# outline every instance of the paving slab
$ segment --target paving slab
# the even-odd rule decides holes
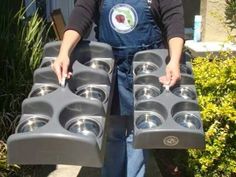
[[[48,176],[49,177],[77,177],[82,167],[81,166],[67,165],[57,165],[55,170],[51,172]]]
[[[50,173],[47,177],[101,177],[101,169],[99,168],[84,167],[71,165],[64,165],[58,164],[56,167],[56,169]],[[147,167],[147,171],[145,177],[162,177],[162,176],[158,167],[153,156],[151,155],[148,162]]]

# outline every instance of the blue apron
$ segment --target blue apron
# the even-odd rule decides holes
[[[102,177],[144,177],[146,153],[141,149],[133,149],[132,144],[133,138],[132,134],[133,96],[133,80],[132,63],[133,57],[136,52],[148,49],[159,48],[163,48],[162,36],[160,28],[156,25],[151,13],[147,0],[104,0],[101,9],[98,32],[98,41],[107,43],[112,46],[114,55],[116,62],[116,79],[114,95],[112,103],[112,107],[111,114],[116,116],[110,116],[110,125],[108,131],[105,160],[102,172]]]
[[[100,16],[98,41],[107,43],[111,45],[113,49],[114,56],[116,61],[117,69],[116,73],[117,75],[116,84],[112,106],[112,114],[124,116],[131,115],[133,114],[133,103],[132,82],[133,78],[132,67],[132,61],[133,57],[136,52],[148,49],[159,48],[163,48],[162,36],[160,28],[156,24],[154,19],[150,11],[150,7],[147,0],[104,0]]]

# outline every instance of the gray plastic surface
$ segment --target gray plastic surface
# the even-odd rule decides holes
[[[156,149],[154,148],[174,149],[203,148],[205,147],[203,125],[201,120],[199,107],[197,102],[195,85],[194,84],[194,79],[192,72],[191,63],[187,62],[185,66],[181,66],[181,81],[175,86],[168,91],[159,83],[159,77],[165,74],[166,65],[169,60],[168,55],[168,51],[164,49],[155,49],[153,50],[149,50],[136,53],[133,60],[133,70],[134,76],[133,80],[134,112],[134,141],[133,143],[135,148]],[[185,95],[182,97],[175,95],[172,91],[178,87],[184,87],[192,91],[193,94]],[[150,88],[155,88],[161,93],[156,93],[152,90],[147,90]],[[143,68],[138,66],[143,65]],[[146,96],[139,96],[143,94]],[[143,87],[143,91],[140,91]],[[180,117],[184,115],[184,118]]]
[[[22,102],[22,114],[15,133],[9,137],[7,142],[8,150],[8,162],[11,164],[69,164],[93,167],[102,167],[104,156],[104,146],[106,134],[106,129],[113,90],[113,79],[114,59],[111,47],[107,44],[95,42],[81,41],[76,47],[71,57],[71,64],[70,68],[73,72],[72,78],[67,80],[65,87],[59,86],[57,78],[50,66],[58,54],[61,42],[51,42],[45,45],[44,50],[44,57],[39,68],[34,71],[34,83],[28,97]],[[96,92],[86,95],[89,89],[81,96],[75,94],[77,90],[87,86],[103,90],[106,99],[102,103],[98,98],[102,95]],[[95,58],[107,63],[110,67],[110,72],[108,73],[102,69],[97,69],[83,64]],[[95,96],[91,99],[89,96]]]

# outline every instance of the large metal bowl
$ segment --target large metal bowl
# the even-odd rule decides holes
[[[184,64],[180,64],[180,72],[183,73],[188,74],[192,74],[192,70],[186,65]]]
[[[157,70],[158,68],[158,66],[151,62],[145,62],[147,63],[143,63],[139,65],[137,65],[134,71],[134,72],[136,75],[147,74],[151,73]]]
[[[111,71],[111,69],[109,65],[110,64],[108,64],[105,62],[101,60],[95,59],[91,59],[91,60],[83,64],[85,65],[95,69],[99,69],[103,70],[108,73],[112,72]]]
[[[46,67],[52,66],[50,65],[54,63],[54,60],[49,60],[51,61],[44,62],[41,66],[41,68]]]
[[[43,86],[42,86],[36,89],[30,93],[29,97],[34,97],[43,96],[48,94],[56,90],[58,87],[50,85],[45,85]]]
[[[191,113],[184,112],[180,112],[176,114],[175,114],[173,118],[178,124],[184,127],[191,129],[200,129],[201,125],[200,121],[198,120],[201,119],[197,116]]]
[[[136,91],[135,96],[136,100],[140,101],[141,100],[145,100],[154,98],[158,96],[162,93],[162,90],[160,88],[152,86],[148,85],[150,86],[147,86],[143,87]]]
[[[196,94],[193,90],[188,87],[177,87],[173,89],[172,92],[174,94],[179,97],[181,97],[187,100],[195,100],[196,98]]]
[[[93,136],[97,137],[101,135],[102,130],[100,125],[95,121],[91,119],[87,118],[76,118],[72,119],[66,123],[65,128],[71,132],[77,134],[82,134],[88,136]]]
[[[136,123],[136,127],[139,129],[146,129],[155,128],[161,125],[162,123],[161,118],[154,114],[150,113],[146,113],[141,115],[137,118]]]
[[[85,86],[87,87],[82,87],[77,89],[75,93],[76,95],[89,99],[94,100],[98,100],[102,102],[106,102],[107,97],[105,91],[100,88],[98,88],[94,86]]]
[[[16,129],[16,132],[19,133],[31,132],[39,128],[44,126],[44,125],[48,123],[49,119],[45,117],[38,115],[40,116],[35,116],[31,117],[26,120],[25,120],[18,125]]]

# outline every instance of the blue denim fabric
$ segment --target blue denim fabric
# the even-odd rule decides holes
[[[107,138],[107,142],[106,146],[107,146],[104,166],[102,169],[102,177],[144,177],[145,171],[145,166],[148,155],[148,151],[146,150],[138,149],[134,149],[132,144],[133,140],[133,135],[131,130],[127,132],[127,123],[128,117],[111,117],[111,125],[109,131],[108,137]]]
[[[140,149],[134,149],[132,146],[133,138],[132,127],[127,125],[132,125],[133,119],[133,82],[132,63],[133,57],[136,52],[148,49],[158,48],[162,47],[162,37],[160,28],[156,25],[147,2],[147,0],[104,0],[101,10],[98,32],[98,40],[109,44],[112,46],[117,68],[116,73],[117,79],[116,77],[115,89],[111,112],[116,115],[116,119],[111,117],[108,134],[104,166],[102,169],[102,177],[144,177],[145,173],[145,166],[146,158],[148,155],[146,150]],[[126,19],[124,20],[129,20],[130,16],[124,17],[127,14],[132,16],[132,12],[136,10],[136,15],[134,19],[130,19],[138,22],[134,29],[128,32],[116,30],[113,25],[116,20],[111,14],[115,11],[118,16],[121,10],[127,11],[121,15]],[[131,12],[125,8],[123,9],[114,10],[114,7],[118,7],[116,5],[131,7]],[[121,22],[117,22],[116,25],[120,23]]]

